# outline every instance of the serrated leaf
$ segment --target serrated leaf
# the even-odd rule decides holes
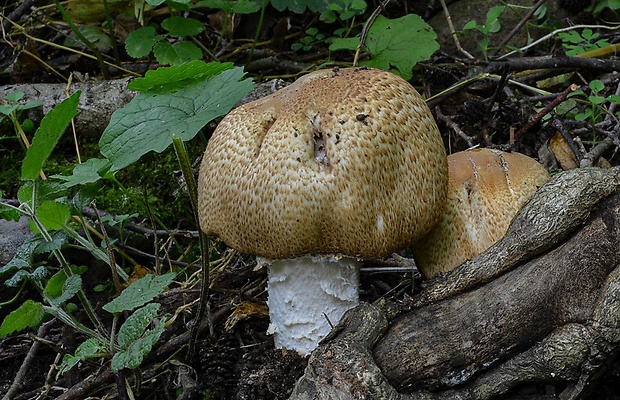
[[[380,15],[371,26],[365,43],[368,50],[371,55],[371,59],[360,64],[385,70],[397,69],[396,73],[408,81],[412,76],[412,69],[418,61],[427,60],[433,53],[439,49],[439,45],[436,40],[436,35],[430,26],[420,17],[414,14],[410,14],[403,17],[392,20]],[[336,40],[330,47],[330,51],[346,47],[353,50],[357,45],[356,38],[345,40]],[[412,40],[403,40],[404,36]]]
[[[52,277],[46,286],[44,292],[49,297],[50,301],[53,305],[58,306],[70,299],[79,292],[82,286],[82,278],[78,275],[72,275],[68,277],[61,270],[61,275],[57,274]]]
[[[161,305],[158,303],[151,303],[134,311],[123,324],[119,330],[117,337],[117,341],[119,346],[122,350],[126,350],[130,345],[141,337],[146,329],[156,317]]]
[[[20,331],[27,328],[38,328],[43,321],[45,314],[42,304],[31,300],[27,300],[18,308],[5,317],[0,328],[0,337],[4,337],[11,333]]]
[[[83,185],[89,183],[93,183],[103,178],[110,179],[113,177],[113,173],[109,173],[112,164],[109,160],[93,158],[75,166],[73,170],[73,174],[68,176],[62,175],[52,175],[51,178],[59,179],[65,181],[64,186],[68,188],[78,185]]]
[[[43,254],[52,252],[52,251],[61,249],[63,245],[67,242],[67,234],[62,231],[56,231],[52,233],[52,241],[48,242],[42,241],[39,244],[36,249],[35,254]]]
[[[26,240],[23,244],[18,247],[16,252],[12,259],[2,267],[0,267],[0,275],[8,272],[14,269],[20,269],[30,267],[32,264],[33,256],[37,247],[39,243],[39,238],[32,237]]]
[[[62,203],[52,201],[48,201],[41,204],[37,209],[35,213],[42,225],[48,230],[58,230],[63,228],[68,220],[71,216],[71,214],[68,206]]]
[[[136,161],[143,155],[151,151],[161,152],[171,145],[174,134],[185,141],[192,139],[208,122],[229,112],[236,102],[252,89],[253,85],[251,80],[240,81],[244,74],[242,68],[233,68],[213,77],[204,77],[190,84],[180,87],[174,92],[138,95],[126,106],[114,113],[108,126],[100,139],[100,150],[103,155],[113,162],[112,171],[120,169]]]
[[[194,36],[199,34],[203,32],[205,28],[204,24],[196,19],[177,16],[172,16],[162,21],[161,26],[163,29],[167,30],[170,35],[176,37],[181,37]]]
[[[159,63],[165,65],[181,65],[193,61],[200,60],[202,57],[202,52],[193,42],[183,41],[172,44],[165,42],[161,42],[156,44],[153,49],[154,55]]]
[[[134,309],[147,303],[164,290],[174,279],[176,275],[175,273],[169,273],[159,276],[150,274],[134,282],[128,287],[122,291],[120,296],[103,306],[103,309],[111,313],[117,313]]]
[[[152,347],[157,341],[163,332],[165,327],[165,321],[161,320],[154,329],[147,331],[144,336],[135,341],[125,350],[117,352],[112,359],[111,366],[113,372],[117,372],[124,368],[135,369],[140,365],[144,357],[151,351]]]
[[[81,91],[78,91],[52,109],[48,113],[42,120],[31,145],[27,152],[22,165],[22,178],[27,179],[37,179],[39,172],[55,146],[58,140],[65,130],[71,120],[77,113],[77,106],[79,102]]]
[[[87,340],[78,346],[74,355],[65,354],[56,376],[57,378],[64,373],[71,369],[80,362],[84,360],[98,356],[98,354],[105,351],[106,349],[104,345],[100,343],[96,338],[92,338]]]
[[[146,27],[140,28],[131,32],[130,33],[125,41],[125,48],[129,56],[133,58],[139,58],[147,56],[152,50],[155,44],[163,40],[164,40],[163,36],[157,35],[154,27],[148,26]]]

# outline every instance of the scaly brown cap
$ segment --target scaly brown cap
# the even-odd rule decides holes
[[[526,202],[549,178],[547,170],[535,160],[520,153],[509,153],[488,149],[476,149],[448,155],[449,174],[448,198],[444,214],[439,222],[427,236],[413,244],[413,250],[418,267],[426,278],[450,271],[465,261],[474,257],[492,245],[504,236],[513,218]]]
[[[226,243],[239,251],[273,259],[312,255],[336,254],[366,258],[380,258],[406,247],[412,240],[428,232],[442,213],[447,187],[447,163],[442,139],[431,114],[422,97],[403,78],[378,69],[322,70],[306,75],[287,87],[269,96],[236,108],[221,121],[209,142],[201,166],[198,186],[200,226],[205,233],[217,235]]]

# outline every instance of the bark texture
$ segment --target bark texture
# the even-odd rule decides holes
[[[413,302],[419,306],[395,319],[385,333],[382,321],[385,315],[381,308],[366,304],[350,311],[333,335],[312,354],[306,372],[293,393],[292,399],[485,399],[506,393],[522,382],[559,382],[567,384],[560,398],[567,399],[584,398],[617,355],[620,338],[620,201],[618,170],[581,169],[554,177],[517,216],[504,240],[457,270],[431,283]]]

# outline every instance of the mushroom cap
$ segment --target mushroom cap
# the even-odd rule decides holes
[[[322,70],[306,75],[287,87],[271,95],[236,108],[221,121],[209,142],[200,169],[198,185],[200,227],[205,233],[219,236],[227,245],[240,251],[271,259],[291,258],[304,255],[342,255],[364,258],[384,257],[407,246],[412,240],[428,232],[441,215],[447,189],[447,161],[441,136],[426,103],[410,84],[394,74],[376,69]]]
[[[449,175],[448,196],[444,214],[437,225],[423,238],[414,243],[412,249],[419,269],[425,277],[430,278],[438,274],[450,271],[465,261],[478,255],[503,237],[515,215],[538,189],[550,178],[547,170],[535,160],[520,153],[508,153],[497,150],[485,149],[475,149],[448,155]]]

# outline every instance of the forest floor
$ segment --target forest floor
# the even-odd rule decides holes
[[[85,337],[56,318],[46,316],[41,326],[0,337],[0,394],[8,399],[83,398],[194,399],[286,399],[303,371],[307,361],[295,352],[273,349],[273,339],[266,334],[269,322],[266,306],[266,271],[250,256],[236,253],[218,242],[212,247],[209,301],[192,357],[188,357],[188,345],[200,295],[197,232],[172,149],[159,155],[151,154],[116,175],[119,182],[102,181],[96,204],[102,210],[125,221],[102,224],[124,252],[115,254],[128,273],[137,279],[147,272],[175,270],[179,278],[155,298],[167,315],[175,315],[138,369],[112,373],[109,356],[91,356],[66,373],[56,375],[65,354],[73,354]],[[462,0],[463,8],[450,8],[463,50],[459,50],[451,36],[439,1],[389,1],[379,14],[393,20],[417,13],[436,30],[440,48],[412,66],[400,59],[391,63],[409,71],[412,84],[429,99],[449,153],[477,146],[517,151],[538,159],[552,172],[584,165],[617,165],[620,72],[618,16],[613,2],[593,1],[524,2],[523,7],[497,9],[501,2]],[[288,81],[319,67],[347,66],[353,64],[354,50],[329,51],[329,39],[358,34],[380,3],[333,0],[339,11],[330,13],[273,8],[281,2],[272,1],[263,17],[252,1],[194,3],[195,9],[170,1],[159,7],[144,7],[143,19],[162,37],[146,36],[164,46],[181,42],[195,44],[201,59],[233,62],[257,82],[281,79]],[[6,2],[2,11],[3,36],[0,42],[0,87],[19,85],[113,79],[138,76],[163,64],[164,55],[124,46],[130,33],[142,27],[134,9],[122,1],[109,1],[108,21],[114,28],[108,31],[105,10],[77,0],[66,3],[66,19],[54,3],[26,0],[19,3]],[[17,204],[21,163],[26,150],[15,126],[38,122],[35,113],[7,113],[0,122],[0,193],[5,204]],[[361,276],[361,301],[373,302],[381,298],[404,302],[419,287],[421,278],[415,269],[384,273],[377,267],[394,266],[393,260],[366,261]],[[114,295],[112,276],[103,262],[68,242],[62,251],[71,264],[89,268],[82,276],[83,291],[98,312]],[[37,266],[46,265],[47,275],[41,281],[33,275],[16,285],[0,285],[0,320],[29,300],[42,301],[41,288],[58,269],[47,251],[32,255],[31,275]],[[46,166],[48,175],[71,171],[76,164],[75,141],[67,135],[61,138]],[[516,391],[515,398],[552,398],[561,391],[562,385],[533,384]],[[619,366],[614,365],[601,385],[596,398],[617,399]],[[191,157],[198,160],[216,123],[210,123],[189,143]],[[165,22],[172,16],[199,21],[202,28],[191,29],[193,22],[182,21],[178,26],[190,29],[182,42]],[[80,143],[84,157],[98,157],[98,132]],[[151,234],[155,227],[192,233],[187,237],[162,234],[154,245]],[[0,265],[0,282],[8,282],[14,272]],[[0,236],[16,238],[16,227],[0,228]],[[103,325],[108,329],[118,322],[100,311]],[[363,49],[360,58],[363,64],[377,55]],[[171,52],[181,57],[195,50],[178,48]],[[72,311],[80,321],[88,321],[83,309]],[[226,10],[223,3],[251,8]],[[94,211],[89,219],[94,227],[100,226]],[[413,40],[404,31],[398,41]],[[581,28],[563,32],[558,30],[575,25]],[[146,177],[141,176],[145,169],[154,171]],[[0,99],[5,107],[11,104],[7,99]],[[155,263],[154,247],[161,263]],[[87,41],[75,34],[78,29]],[[32,141],[32,131],[24,130]],[[19,242],[8,249],[14,252]]]

